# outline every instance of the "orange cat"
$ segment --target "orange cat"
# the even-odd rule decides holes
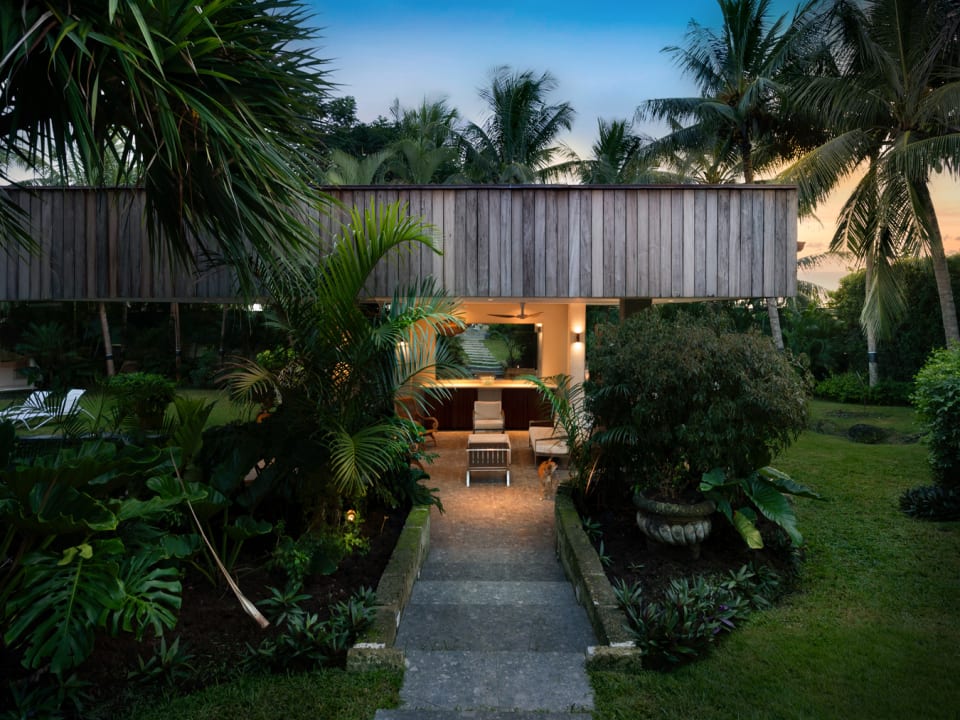
[[[540,480],[541,492],[541,499],[547,499],[556,493],[556,480],[555,475],[558,465],[553,459],[548,459],[538,465],[538,475]]]

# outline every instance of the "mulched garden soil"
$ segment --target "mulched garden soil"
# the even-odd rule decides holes
[[[589,518],[598,524],[600,533],[591,538],[595,548],[604,558],[604,569],[611,584],[622,579],[629,587],[639,582],[648,598],[659,597],[675,578],[728,573],[752,562],[769,565],[788,575],[790,571],[790,559],[787,552],[772,549],[750,550],[735,529],[723,518],[716,516],[711,534],[701,546],[699,558],[694,559],[687,549],[668,547],[647,539],[636,526],[636,509],[625,507],[600,511],[581,509],[581,516]],[[765,538],[772,534],[771,527],[760,522],[759,526]]]

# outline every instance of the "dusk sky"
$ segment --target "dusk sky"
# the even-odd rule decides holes
[[[576,3],[563,0],[468,3],[425,1],[415,3],[386,0],[357,0],[340,4],[310,0],[321,35],[319,56],[330,59],[331,79],[340,84],[339,93],[356,97],[359,119],[368,122],[380,115],[387,116],[395,98],[405,107],[415,106],[423,99],[447,98],[465,119],[480,123],[486,118],[476,90],[486,85],[492,68],[506,64],[518,70],[550,71],[559,83],[551,101],[569,101],[577,112],[572,132],[561,139],[584,157],[596,137],[597,119],[632,118],[639,102],[649,98],[690,96],[697,90],[661,49],[669,45],[683,45],[687,24],[692,17],[705,27],[718,28],[722,20],[716,0],[654,3]],[[960,251],[960,187],[955,179],[940,178],[934,183],[935,201],[948,252]],[[807,241],[803,254],[825,251],[843,195],[841,189],[835,201],[818,209],[819,220],[801,221],[800,239]],[[843,268],[831,268],[809,278],[833,286]],[[792,14],[796,3],[789,0],[773,0],[774,14]],[[650,125],[636,127],[647,134],[658,135],[662,128]]]

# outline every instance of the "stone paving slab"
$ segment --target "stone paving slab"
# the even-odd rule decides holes
[[[561,565],[552,557],[542,558],[531,556],[526,562],[520,561],[489,562],[473,560],[465,558],[461,561],[448,560],[425,563],[421,570],[420,581],[447,580],[506,581],[515,581],[521,579],[534,582],[562,582],[566,581]],[[443,551],[432,549],[431,560]],[[517,555],[522,555],[522,551],[518,551]]]
[[[552,607],[543,605],[531,606],[437,604],[408,607],[402,618],[395,645],[405,650],[454,651],[481,651],[500,650],[518,652],[563,652],[578,653],[581,660],[581,674],[586,648],[596,643],[592,629],[584,620],[582,607],[574,606]]]
[[[583,711],[592,708],[592,692],[583,669],[584,657],[583,653],[473,652],[426,652],[411,650],[406,653],[407,668],[401,693],[401,702],[408,708],[455,710],[465,709],[482,710],[512,710],[558,712]]]
[[[575,601],[573,590],[568,582],[498,581],[461,580],[457,581],[425,581],[421,579],[415,584],[410,601],[411,605],[423,604],[510,605],[522,606],[535,605],[559,606],[568,605]]]

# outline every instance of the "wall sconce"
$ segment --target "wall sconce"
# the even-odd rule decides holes
[[[574,344],[582,344],[582,328],[579,326],[575,326],[573,329],[573,340]]]

